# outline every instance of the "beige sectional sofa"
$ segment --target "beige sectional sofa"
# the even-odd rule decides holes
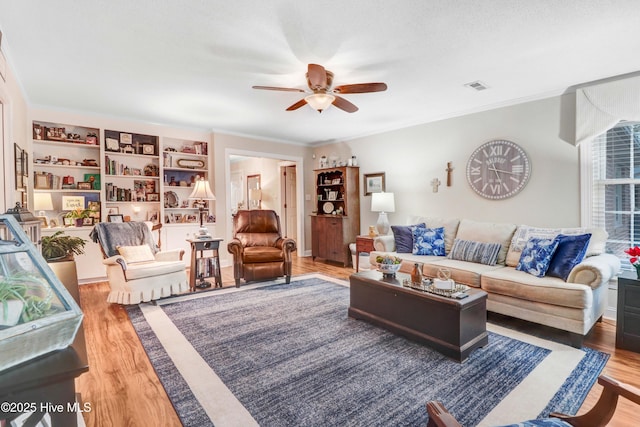
[[[577,228],[551,229],[504,223],[492,223],[461,219],[434,218],[413,216],[408,218],[407,224],[425,223],[428,228],[444,227],[444,243],[446,254],[450,253],[455,239],[489,243],[501,243],[496,265],[486,265],[473,262],[450,259],[445,256],[417,255],[396,252],[394,235],[377,236],[374,241],[375,251],[370,254],[371,265],[376,265],[376,256],[384,254],[392,254],[403,259],[400,271],[410,272],[416,262],[423,263],[423,274],[428,277],[436,277],[439,268],[447,268],[456,282],[482,289],[488,293],[487,310],[570,332],[570,343],[575,347],[581,347],[583,339],[604,313],[606,304],[607,283],[620,271],[620,261],[616,256],[604,253],[607,234],[603,229],[596,228],[588,229]],[[556,277],[537,277],[524,271],[515,270],[524,246],[531,237],[552,237],[558,234],[592,234],[584,259],[572,269],[566,281]]]

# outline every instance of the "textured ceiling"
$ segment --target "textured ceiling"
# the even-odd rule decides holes
[[[5,0],[0,3],[0,29],[3,33],[3,47],[31,106],[48,107],[308,144],[342,140],[560,93],[571,86],[640,70],[640,2],[636,0],[441,0],[313,0],[277,1],[239,0],[229,1],[213,0]],[[252,84],[306,88],[305,71],[310,62],[321,64],[335,73],[334,85],[382,81],[389,85],[385,93],[343,95],[361,109],[352,115],[332,107],[320,114],[306,106],[290,113],[284,110],[305,94],[252,90]],[[490,89],[478,92],[463,85],[480,79]]]

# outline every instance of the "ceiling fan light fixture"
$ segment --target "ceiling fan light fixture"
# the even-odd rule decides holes
[[[321,112],[327,108],[332,104],[335,99],[334,95],[323,93],[316,93],[305,97],[305,101],[313,108],[319,112]]]

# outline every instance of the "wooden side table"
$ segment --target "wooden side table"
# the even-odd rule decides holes
[[[360,235],[356,237],[356,272],[360,271],[359,270],[359,254],[362,252],[369,252],[374,251],[374,238],[366,235]]]
[[[616,330],[616,347],[629,350],[636,352],[640,352],[640,280],[633,278],[636,274],[625,273],[618,278],[618,296]]]
[[[215,288],[222,287],[222,283],[219,256],[219,245],[223,238],[209,238],[207,239],[186,239],[191,245],[191,258],[189,280],[190,290],[195,291],[196,287],[201,288],[207,288],[212,285],[203,279],[213,277],[215,278]],[[212,255],[204,256],[204,251],[212,251]],[[201,280],[196,283],[197,279]]]

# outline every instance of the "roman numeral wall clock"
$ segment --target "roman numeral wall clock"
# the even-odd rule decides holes
[[[482,197],[495,200],[508,198],[517,194],[527,185],[531,172],[531,162],[523,149],[513,142],[505,140],[494,140],[483,144],[474,151],[468,161],[466,170],[467,180],[472,189]]]

